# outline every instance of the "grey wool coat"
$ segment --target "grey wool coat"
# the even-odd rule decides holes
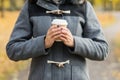
[[[93,8],[89,2],[87,1],[82,3],[82,2],[75,4],[69,3],[65,4],[65,3],[58,6],[55,4],[48,1],[42,0],[37,0],[37,2],[33,4],[34,3],[29,3],[28,0],[27,0],[23,8],[22,9],[14,28],[9,41],[6,47],[7,54],[10,59],[16,61],[22,60],[26,60],[30,58],[32,58],[31,67],[30,69],[29,80],[90,80],[89,77],[86,65],[86,58],[93,60],[99,60],[97,61],[103,60],[105,59],[108,53],[108,45],[103,34],[101,27],[95,13]],[[74,48],[68,48],[70,47],[64,45],[64,43],[60,42],[55,42],[51,48],[47,49],[45,49],[44,41],[46,33],[51,25],[51,21],[55,18],[63,18],[68,21],[68,25],[67,27],[71,32],[74,38]],[[57,10],[57,9],[66,10],[71,10],[71,14],[64,14],[60,15],[56,14],[50,14],[46,13],[46,11]],[[51,63],[53,64],[48,63],[48,60],[59,62],[69,61],[69,63],[64,64],[64,67],[57,67],[58,63],[55,64]],[[77,1],[81,1],[83,0],[79,0]],[[82,6],[86,5],[85,6],[85,7]]]

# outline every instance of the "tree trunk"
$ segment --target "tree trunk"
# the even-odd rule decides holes
[[[10,9],[13,10],[17,9],[16,0],[10,0]]]
[[[3,19],[4,15],[4,0],[1,0],[1,16]]]
[[[103,8],[105,11],[107,6],[105,5],[107,5],[107,1],[106,0],[102,0],[103,2]]]

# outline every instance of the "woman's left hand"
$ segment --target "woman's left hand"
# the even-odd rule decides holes
[[[60,40],[62,40],[65,45],[72,48],[73,46],[74,48],[74,39],[72,35],[72,34],[69,29],[65,27],[61,27],[61,32],[60,36],[61,34]]]

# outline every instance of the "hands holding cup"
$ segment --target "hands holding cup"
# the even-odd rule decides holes
[[[72,35],[70,31],[67,27],[67,23],[68,24],[66,20],[60,19],[55,19],[52,21],[52,25],[49,29],[46,35],[45,42],[45,48],[50,48],[53,44],[55,41],[62,41],[66,46],[70,47],[74,47],[74,40]]]

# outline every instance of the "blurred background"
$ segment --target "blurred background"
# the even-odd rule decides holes
[[[95,10],[99,20],[101,24],[105,35],[109,43],[110,48],[109,55],[105,61],[95,61],[87,60],[88,62],[88,66],[91,79],[92,80],[120,80],[120,0],[89,0],[93,6]],[[27,80],[29,72],[30,60],[15,62],[9,60],[6,54],[5,47],[7,42],[8,42],[11,32],[12,31],[16,20],[19,14],[20,10],[24,4],[25,0],[0,0],[0,80]]]

